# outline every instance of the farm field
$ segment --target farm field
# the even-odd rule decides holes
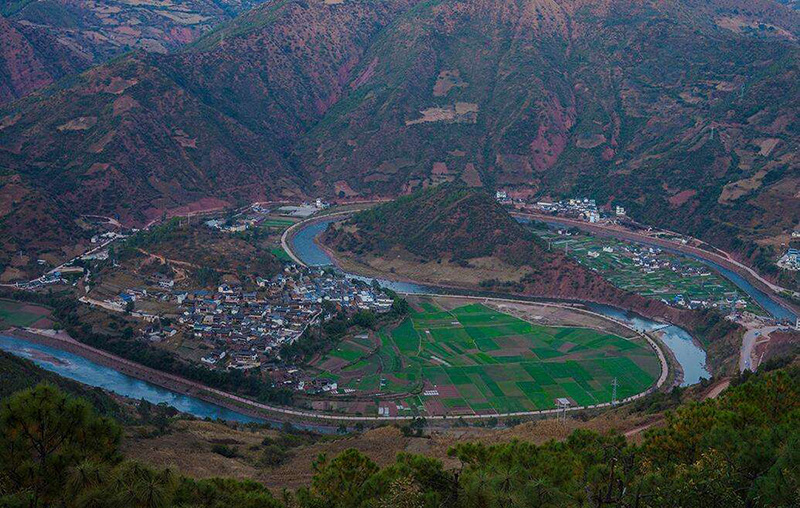
[[[747,294],[740,291],[734,284],[695,259],[649,247],[612,238],[583,234],[565,236],[551,230],[536,229],[536,233],[551,244],[552,248],[564,249],[567,242],[569,255],[585,266],[596,271],[619,288],[663,301],[671,305],[693,307],[714,307],[728,310],[733,304],[739,309],[759,314],[764,312]]]
[[[35,325],[40,325],[40,327],[47,327],[52,324],[48,318],[50,311],[46,308],[22,302],[0,299],[0,328],[15,327],[30,327]]]
[[[339,393],[374,397],[387,415],[414,414],[441,415],[489,414],[555,408],[555,398],[567,398],[575,405],[589,405],[611,401],[613,379],[617,379],[617,395],[619,399],[642,392],[654,383],[661,371],[657,356],[647,343],[640,338],[630,339],[588,328],[537,325],[495,310],[482,304],[466,304],[447,310],[430,300],[423,300],[410,316],[393,328],[380,330],[369,337],[346,340],[314,365],[321,375],[337,382]]]

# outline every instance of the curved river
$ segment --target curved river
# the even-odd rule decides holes
[[[0,349],[31,360],[42,368],[91,386],[99,387],[129,398],[146,400],[154,404],[165,403],[183,412],[202,418],[220,419],[246,423],[253,422],[276,424],[278,423],[256,418],[183,394],[172,391],[132,377],[69,352],[21,339],[0,335]],[[673,325],[665,325],[608,305],[586,304],[591,310],[623,322],[640,331],[657,330],[662,333],[662,340],[673,353],[684,373],[683,385],[695,384],[702,378],[709,378],[710,374],[705,367],[706,353],[685,330]],[[300,229],[292,238],[292,250],[302,261],[311,266],[332,266],[331,258],[315,243],[315,238],[321,234],[331,222],[342,219],[331,219],[313,223]],[[383,286],[401,293],[457,293],[452,290],[404,282],[376,279]],[[323,426],[295,424],[296,427],[330,433],[331,428]],[[369,282],[374,279],[345,273],[346,276]],[[482,295],[489,296],[485,293],[465,292],[460,294]],[[723,268],[711,265],[727,276]],[[736,285],[740,282],[733,277],[729,277]]]
[[[711,375],[706,368],[706,353],[687,332],[678,326],[661,323],[639,316],[611,306],[586,303],[587,307],[596,312],[625,323],[633,328],[643,332],[657,330],[661,333],[662,340],[671,351],[682,368],[684,374],[682,386],[698,383],[702,377],[709,379]],[[312,223],[296,232],[291,241],[292,250],[297,257],[310,266],[333,266],[333,262],[327,253],[318,246],[315,240],[327,228],[329,224],[344,219],[336,218]],[[458,292],[451,289],[383,279],[376,279],[345,273],[346,276],[369,282],[375,280],[383,286],[401,293],[435,293],[498,296],[502,295],[468,291]]]
[[[0,335],[0,348],[15,355],[31,360],[43,369],[56,373],[64,377],[92,386],[102,388],[120,395],[136,399],[143,399],[155,404],[164,403],[186,413],[201,418],[221,419],[246,423],[262,421],[257,419],[201,400],[191,396],[180,394],[132,377],[78,355],[55,348],[21,339]]]

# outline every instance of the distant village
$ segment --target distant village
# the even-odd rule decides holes
[[[580,218],[592,223],[611,220],[617,220],[628,217],[625,208],[621,206],[615,206],[611,213],[603,211],[597,206],[596,200],[585,198],[572,198],[555,202],[538,201],[533,204],[521,199],[514,199],[510,198],[507,192],[502,190],[496,192],[495,196],[498,202],[505,205],[536,212],[545,213],[556,213],[568,217]]]

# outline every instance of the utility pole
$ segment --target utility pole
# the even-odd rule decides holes
[[[557,420],[562,426],[566,426],[566,421],[567,409],[570,405],[567,399],[558,399],[556,402],[559,410],[557,414]]]
[[[617,392],[618,382],[616,376],[613,380],[612,385],[613,388],[612,393],[612,406],[616,406],[617,404]]]

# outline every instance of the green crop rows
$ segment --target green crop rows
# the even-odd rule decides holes
[[[329,354],[353,362],[345,371],[358,371],[360,375],[349,380],[342,379],[340,387],[358,389],[376,389],[381,378],[380,394],[415,393],[416,408],[434,402],[448,414],[499,413],[554,408],[556,398],[565,397],[582,406],[611,401],[613,379],[617,380],[617,395],[619,399],[644,391],[654,383],[660,368],[656,355],[646,343],[640,339],[630,340],[591,329],[567,327],[547,327],[530,323],[479,304],[467,305],[448,311],[436,307],[432,301],[427,301],[394,329],[378,331],[380,347],[377,353],[361,359],[355,349],[344,344]]]

